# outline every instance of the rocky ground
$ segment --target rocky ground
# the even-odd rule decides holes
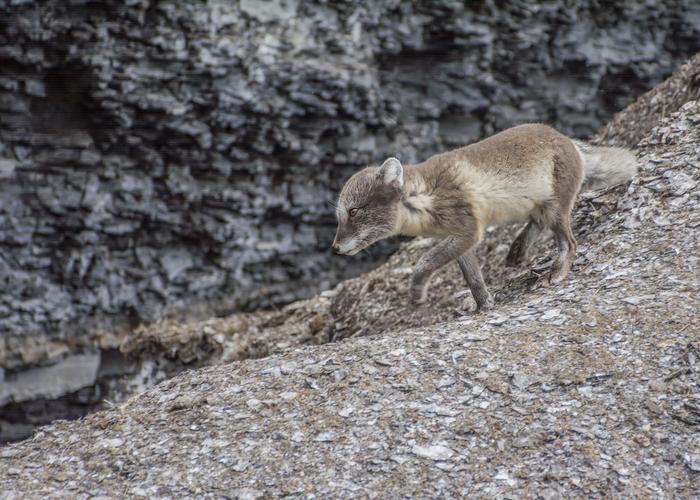
[[[594,141],[601,144],[618,145],[634,147],[657,126],[660,117],[665,117],[677,111],[686,102],[700,98],[700,54],[697,54],[675,72],[673,76],[657,86],[637,99],[624,110],[616,114],[610,122],[594,136]]]
[[[344,283],[314,299],[293,304],[280,311],[248,314],[190,324],[162,323],[131,338],[122,349],[136,358],[147,352],[195,361],[214,362],[266,356],[185,372],[127,401],[78,421],[55,423],[27,441],[0,449],[0,489],[6,498],[50,495],[82,498],[93,495],[254,498],[275,495],[343,497],[455,496],[696,497],[700,494],[700,245],[700,100],[691,100],[658,121],[637,146],[642,170],[630,185],[581,196],[575,222],[580,253],[569,279],[553,288],[543,287],[537,277],[546,266],[546,243],[528,269],[506,270],[503,266],[509,228],[490,235],[482,252],[487,278],[498,302],[493,312],[475,313],[456,266],[449,266],[434,279],[429,304],[416,310],[405,300],[411,265],[430,242],[421,239],[409,244],[376,271]],[[293,347],[303,342],[325,345]]]

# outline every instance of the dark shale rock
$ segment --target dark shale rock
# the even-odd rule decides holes
[[[483,2],[470,7],[451,1],[304,2],[272,0],[266,2],[86,1],[5,1],[0,7],[0,364],[11,370],[44,360],[56,352],[88,346],[115,347],[122,337],[103,338],[101,332],[118,331],[171,314],[198,316],[285,302],[305,296],[365,269],[371,261],[332,257],[328,249],[335,223],[331,203],[341,183],[353,170],[391,154],[409,162],[529,119],[549,122],[573,136],[587,136],[636,95],[658,83],[692,53],[700,50],[700,4],[691,0],[668,2],[549,2],[543,6],[525,1]]]
[[[40,397],[50,399],[57,398],[67,393],[72,392],[95,383],[100,363],[100,352],[84,353],[68,356],[57,363],[49,366],[32,368],[19,376],[15,375],[7,377],[0,375],[0,406],[10,401],[17,402],[22,402]]]

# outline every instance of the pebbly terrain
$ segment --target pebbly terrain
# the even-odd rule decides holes
[[[229,2],[12,0],[0,5],[0,251],[0,378],[43,380],[32,394],[25,386],[4,399],[28,401],[67,393],[88,404],[100,395],[74,394],[91,377],[116,370],[117,348],[136,326],[172,316],[202,318],[292,301],[331,287],[342,278],[359,274],[373,261],[381,260],[389,247],[378,248],[368,259],[340,260],[330,257],[328,246],[334,225],[330,201],[350,171],[393,153],[408,162],[523,121],[543,120],[574,136],[586,137],[643,90],[649,89],[700,47],[700,3],[688,0],[665,2],[551,2],[541,5],[515,0],[465,7],[456,2],[339,2],[282,0]],[[62,388],[52,382],[55,371],[73,374]]]
[[[315,298],[290,305],[278,313],[249,313],[197,323],[163,322],[124,342],[125,353],[150,352],[193,359],[208,350],[233,360],[256,354],[235,351],[268,344],[265,359],[249,359],[185,372],[133,398],[78,421],[53,423],[29,440],[0,449],[0,489],[8,499],[50,495],[77,498],[114,494],[133,497],[261,498],[285,495],[343,498],[464,497],[610,498],[615,497],[693,498],[700,496],[700,239],[700,101],[691,99],[658,120],[637,145],[641,173],[628,185],[580,195],[575,225],[580,254],[568,279],[554,287],[544,287],[538,278],[547,261],[547,243],[528,266],[510,271],[503,268],[508,230],[492,233],[485,243],[486,275],[497,298],[495,310],[475,314],[456,265],[448,267],[435,278],[427,305],[417,310],[406,303],[410,266],[431,242],[414,240],[373,272],[345,282]],[[312,343],[314,334],[345,339],[318,346],[291,347],[301,339]],[[618,118],[634,123],[632,106]],[[661,91],[653,93],[657,101],[672,98]]]

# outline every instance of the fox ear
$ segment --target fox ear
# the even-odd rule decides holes
[[[400,188],[403,186],[403,167],[399,160],[393,157],[390,157],[381,165],[379,173],[385,184]]]

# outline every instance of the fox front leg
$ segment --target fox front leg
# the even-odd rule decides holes
[[[493,299],[486,287],[477,257],[473,248],[457,259],[458,264],[465,279],[471,291],[477,306],[477,310],[487,310],[493,307],[494,303]]]
[[[424,254],[419,260],[415,267],[412,279],[410,293],[411,303],[418,304],[424,302],[429,282],[434,272],[446,264],[458,258],[469,250],[476,242],[476,238],[469,236],[469,237],[453,235],[445,238]]]

